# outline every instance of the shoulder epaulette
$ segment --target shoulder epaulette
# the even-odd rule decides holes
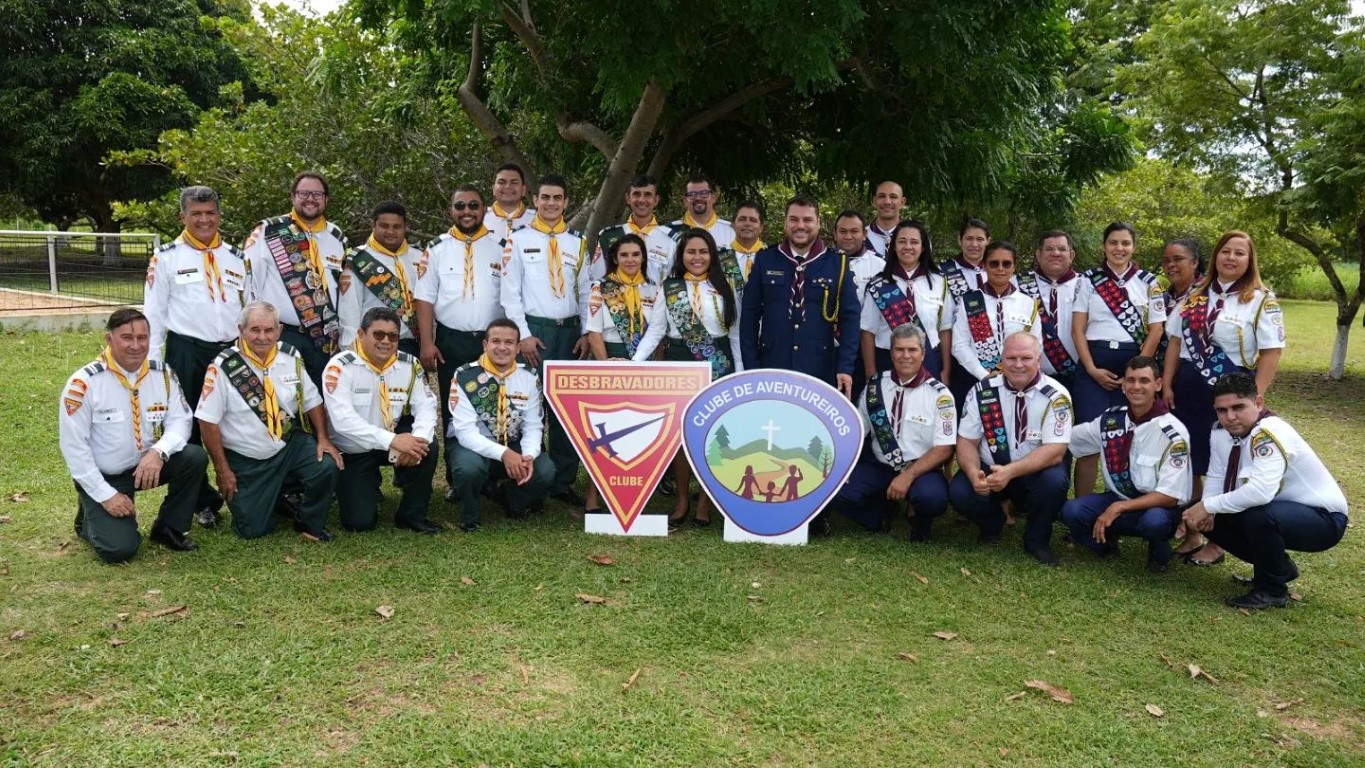
[[[163,244],[157,248],[156,252],[158,253],[166,251],[175,248],[179,243],[174,240]]]
[[[433,249],[443,242],[448,239],[453,239],[449,232],[444,232],[428,242],[423,248],[427,250]]]
[[[288,214],[284,214],[262,220],[261,225],[267,226],[283,222],[290,220],[290,216]]]
[[[300,354],[296,348],[289,343],[281,341],[278,348],[279,352],[294,356],[300,356]]]
[[[1038,391],[1050,400],[1061,394],[1059,390],[1051,385],[1046,383],[1043,383],[1038,386]]]
[[[343,243],[347,241],[345,233],[334,223],[329,221],[327,227],[327,231]]]
[[[416,363],[420,364],[419,358],[409,353],[400,350],[396,354],[397,360],[411,364]]]
[[[521,224],[513,227],[509,232],[509,234],[517,232],[523,229],[527,229],[529,225],[525,224]]]
[[[951,393],[949,387],[935,377],[931,377],[928,382],[935,390],[941,394]]]
[[[1183,442],[1183,438],[1177,430],[1171,424],[1161,424],[1160,427],[1164,435],[1173,443]]]
[[[1003,375],[995,375],[982,380],[977,385],[978,388],[985,387],[1001,387],[1005,385],[1005,381]]]
[[[106,366],[104,362],[100,360],[96,360],[86,366],[81,371],[88,376],[93,377],[106,370]]]
[[[583,238],[583,233],[575,229],[566,228],[565,233],[579,238]]]
[[[168,367],[164,362],[158,361],[149,361],[149,371],[160,371],[164,369],[168,369]]]
[[[224,243],[230,253],[240,258],[244,257],[243,256],[243,252],[237,247],[228,243]]]
[[[456,369],[456,373],[466,370],[472,367],[478,367],[478,361],[471,361],[460,366]]]
[[[335,359],[343,365],[347,365],[357,361],[358,357],[353,350],[347,350],[338,354]]]

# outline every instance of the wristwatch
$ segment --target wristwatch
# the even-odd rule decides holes
[[[161,459],[164,462],[168,461],[170,454],[166,452],[159,448],[153,447],[152,451],[153,450]]]

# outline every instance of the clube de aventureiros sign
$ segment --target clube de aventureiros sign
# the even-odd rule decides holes
[[[726,519],[725,540],[793,544],[804,544],[807,539],[807,523],[834,497],[855,466],[864,442],[863,424],[855,406],[836,389],[809,375],[777,369],[754,369],[728,376],[704,389],[688,405],[684,413],[683,438],[685,453],[699,482]]]
[[[689,400],[710,383],[710,364],[702,362],[546,361],[544,370],[546,399],[569,437],[610,513],[585,515],[585,531],[591,533],[657,536],[667,535],[667,515],[641,515],[658,482],[679,449],[681,438],[681,415]]]

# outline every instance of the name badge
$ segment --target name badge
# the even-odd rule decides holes
[[[95,409],[93,420],[102,423],[122,423],[125,419],[125,415],[120,409],[116,408]]]
[[[291,373],[282,374],[279,376],[281,385],[294,386],[299,383],[299,379],[297,375],[291,372]]]
[[[1040,442],[1042,438],[1041,431],[1035,430],[1027,430],[1025,434],[1025,442]]]
[[[913,423],[923,425],[929,425],[931,420],[928,416],[920,414],[912,414],[905,417],[904,420]]]
[[[188,284],[198,282],[203,282],[205,278],[202,271],[198,267],[178,270],[175,275],[175,280],[176,284]]]

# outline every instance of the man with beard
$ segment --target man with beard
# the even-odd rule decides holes
[[[690,177],[686,184],[683,202],[684,214],[680,220],[673,222],[674,229],[680,231],[694,227],[705,229],[712,235],[719,248],[725,248],[735,240],[735,232],[730,222],[720,218],[715,209],[715,205],[720,195],[708,177],[698,174]]]
[[[655,211],[660,199],[657,179],[648,175],[641,175],[632,180],[624,201],[631,213],[625,223],[605,228],[599,233],[592,265],[592,279],[599,280],[607,274],[603,256],[612,245],[626,234],[636,234],[646,243],[646,260],[644,271],[648,280],[658,286],[671,270],[677,245],[676,238],[678,232],[673,226],[656,222]]]
[[[427,268],[425,251],[411,247],[407,241],[408,227],[406,207],[396,201],[386,201],[377,205],[372,214],[372,233],[365,245],[354,249],[349,253],[340,278],[338,315],[341,326],[340,344],[344,348],[350,348],[356,340],[362,318],[371,308],[384,307],[396,312],[400,319],[400,350],[414,356],[419,355],[414,299],[415,286]]]
[[[515,229],[528,225],[535,217],[536,211],[527,207],[524,203],[526,188],[524,170],[516,163],[505,163],[497,168],[493,185],[494,201],[483,216],[483,224],[494,236],[495,240],[506,240]]]

